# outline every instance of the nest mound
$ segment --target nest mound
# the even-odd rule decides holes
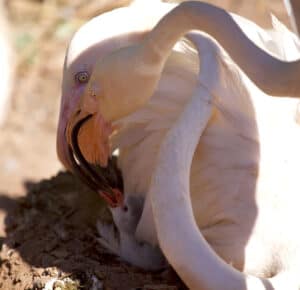
[[[91,191],[83,185],[69,173],[61,173],[49,180],[42,181],[36,184],[28,183],[26,196],[17,200],[16,205],[12,211],[8,213],[5,222],[6,237],[1,241],[0,262],[0,289],[65,290],[85,289],[89,290],[108,289],[175,289],[183,289],[184,287],[171,269],[156,273],[146,272],[120,261],[103,248],[97,241],[98,236],[95,228],[96,220],[100,218],[108,222],[112,222],[108,211],[97,194]]]

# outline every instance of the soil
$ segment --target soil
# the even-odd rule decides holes
[[[63,169],[57,159],[55,149],[55,138],[59,106],[61,75],[65,50],[72,35],[79,26],[93,16],[99,14],[103,8],[99,0],[92,1],[78,0],[9,0],[6,5],[12,31],[11,37],[16,53],[12,61],[16,66],[15,84],[6,122],[0,131],[0,290],[43,289],[49,290],[104,289],[185,289],[175,273],[170,269],[155,273],[146,272],[131,266],[117,259],[98,244],[95,224],[97,217],[112,222],[99,197],[84,186],[75,178],[68,173],[60,171]],[[272,12],[287,24],[287,17],[281,0],[255,0],[251,1],[229,0],[206,1],[216,4],[247,17],[266,27],[270,26],[269,12]]]
[[[95,222],[99,218],[111,223],[111,216],[97,194],[89,190],[70,174],[62,172],[54,178],[37,183],[26,183],[27,195],[17,199],[8,201],[15,204],[15,208],[7,212],[5,223],[6,238],[2,240],[2,248],[0,254],[0,289],[23,289],[42,290],[53,282],[52,289],[58,290],[77,289],[149,289],[184,289],[184,287],[171,269],[153,273],[146,272],[126,264],[100,246],[97,240],[97,234],[95,230]]]

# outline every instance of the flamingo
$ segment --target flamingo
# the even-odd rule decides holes
[[[299,91],[297,80],[299,60],[280,60],[266,52],[266,48],[279,49],[271,37],[253,23],[208,4],[190,1],[176,6],[168,4],[154,3],[144,8],[138,5],[113,11],[91,21],[76,34],[68,49],[64,70],[62,103],[58,134],[58,155],[67,168],[78,174],[107,199],[120,234],[120,242],[116,243],[110,227],[98,226],[103,238],[101,242],[127,260],[146,268],[165,265],[157,246],[159,245],[167,259],[191,289],[297,289],[299,238],[295,231],[297,218],[291,215],[297,213],[297,170],[299,162],[296,152],[299,144],[299,128],[294,119]],[[120,148],[119,164],[124,178],[124,199],[117,189],[103,188],[97,182],[97,176],[90,164],[106,165],[110,150],[108,139],[112,135],[112,148]],[[226,49],[227,53],[210,36],[195,32],[186,34],[191,29],[198,29],[209,33]],[[128,24],[121,27],[112,26],[117,21]],[[99,27],[111,27],[109,31],[98,32]],[[270,98],[282,95],[288,98]],[[291,37],[296,47],[297,40]],[[190,266],[185,264],[192,258]],[[263,93],[257,86],[269,94]],[[141,245],[139,241],[148,242]]]

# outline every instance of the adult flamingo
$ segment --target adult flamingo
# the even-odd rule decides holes
[[[274,253],[278,253],[282,244],[289,245],[298,253],[298,239],[291,243],[293,223],[289,213],[292,207],[287,207],[286,217],[272,212],[267,202],[275,202],[273,197],[284,191],[286,184],[292,184],[287,193],[295,198],[295,190],[298,186],[296,175],[299,160],[294,156],[299,144],[297,134],[299,130],[293,119],[297,100],[269,98],[258,90],[215,43],[201,35],[195,34],[190,35],[187,47],[171,50],[176,41],[193,25],[206,30],[215,37],[256,84],[275,95],[299,96],[297,81],[298,62],[283,62],[269,55],[252,43],[242,32],[247,31],[262,46],[259,39],[264,33],[253,24],[237,17],[241,30],[227,13],[210,5],[198,2],[188,2],[180,5],[163,18],[153,30],[149,31],[161,16],[170,10],[173,6],[157,4],[147,7],[144,15],[138,7],[115,11],[87,25],[74,39],[69,49],[66,61],[63,89],[62,111],[58,140],[58,150],[62,161],[70,168],[82,174],[72,155],[73,150],[78,161],[82,162],[84,178],[94,186],[96,177],[87,161],[105,165],[109,152],[107,139],[113,129],[118,130],[115,142],[121,148],[120,163],[125,182],[125,206],[112,209],[115,220],[123,234],[121,238],[121,249],[117,249],[124,258],[142,264],[134,255],[138,253],[153,253],[151,247],[141,248],[134,238],[146,241],[155,245],[159,241],[166,256],[187,284],[198,289],[219,289],[221,283],[231,289],[265,289],[263,282],[282,290],[281,279],[295,288],[293,270],[286,275],[282,275],[288,267],[297,265],[297,255],[283,255],[273,260]],[[166,202],[162,208],[148,193],[153,175],[162,163],[156,158],[166,134],[195,90],[213,95],[213,109],[203,135],[198,144],[191,172],[191,196],[194,215],[202,234],[219,256],[239,270],[262,277],[270,277],[277,274],[276,279],[263,280],[235,271],[219,260],[203,242],[199,243],[199,249],[209,267],[210,275],[202,267],[183,273],[184,264],[176,264],[183,257],[165,248],[175,249],[171,244],[163,242],[166,235],[161,236],[160,214],[169,209]],[[264,232],[270,221],[267,217],[269,212],[272,219],[288,221],[288,241],[281,239],[274,249],[268,243],[277,232],[269,228]],[[124,23],[136,15],[136,22],[92,38],[87,32],[101,24],[107,27],[121,19]],[[146,197],[143,212],[127,219],[125,212],[131,213],[130,199],[135,199]],[[185,193],[189,170],[187,163],[181,163],[183,176],[180,189]],[[197,77],[199,63],[193,46],[200,50],[200,81]],[[216,30],[223,28],[228,33],[234,32],[235,39],[228,37]],[[279,177],[285,167],[289,177],[281,183]],[[269,76],[262,76],[258,64],[264,66]],[[79,81],[73,88],[73,99],[67,96],[75,80]],[[273,73],[272,68],[278,68],[283,75],[279,79],[279,72]],[[226,22],[219,26],[214,23],[215,19]],[[161,220],[163,225],[172,226],[168,221]],[[258,260],[252,255],[257,251],[260,255]],[[279,166],[279,171],[272,162],[273,158]],[[196,230],[188,225],[187,219],[183,219],[189,229]],[[244,50],[251,61],[242,56]],[[153,220],[152,205],[154,209],[155,226]],[[242,40],[236,45],[232,40]],[[172,79],[176,85],[169,87]],[[222,275],[216,280],[214,274]],[[169,207],[175,206],[172,199]],[[289,148],[288,153],[281,148]],[[153,14],[148,12],[152,6]],[[197,14],[202,16],[198,22]],[[196,254],[198,248],[192,247]],[[290,146],[288,140],[294,140]],[[175,205],[180,206],[176,198]],[[211,49],[200,49],[204,46]],[[191,209],[187,214],[191,217]],[[193,242],[189,239],[186,244]]]

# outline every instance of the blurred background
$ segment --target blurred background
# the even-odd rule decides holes
[[[92,17],[112,8],[118,1],[126,4],[127,0],[114,1],[116,0],[101,0],[0,0],[0,24],[0,33],[6,43],[12,47],[12,56],[8,56],[9,66],[1,65],[1,71],[0,75],[2,79],[9,74],[9,70],[14,70],[14,76],[11,89],[11,98],[4,112],[0,112],[6,116],[0,130],[0,196],[18,197],[24,194],[24,183],[28,181],[35,181],[55,175],[62,168],[56,157],[55,143],[60,97],[60,88],[64,56],[67,45],[75,31],[85,22]],[[215,0],[210,2],[246,17],[267,28],[271,26],[270,17],[271,13],[275,14],[280,20],[289,25],[287,15],[282,0]],[[0,223],[1,221],[1,204],[0,206]]]

